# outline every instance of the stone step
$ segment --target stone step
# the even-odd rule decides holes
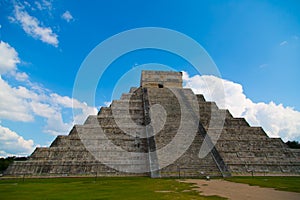
[[[239,140],[241,141],[233,142],[226,142],[228,141],[221,142],[217,142],[216,146],[219,151],[246,151],[263,150],[261,151],[266,150],[270,148],[277,149],[275,148],[280,148],[281,150],[282,146],[280,144],[272,143],[266,142],[268,141],[254,140],[248,140],[250,141],[244,140]]]
[[[115,119],[115,118],[117,119],[122,118],[126,118],[137,119],[144,118],[144,115],[140,114],[141,113],[135,114],[131,114],[131,113],[128,115],[122,115],[124,116],[119,115],[113,116],[115,115],[101,115],[97,116],[97,120],[108,119]]]
[[[57,136],[55,140],[54,140],[50,146],[50,147],[67,146],[81,146],[83,145],[79,137],[73,138],[69,136],[68,136],[61,135]]]
[[[131,93],[123,93],[120,99],[121,100],[128,100],[126,101],[131,100],[141,100],[142,99],[142,95],[141,94]]]
[[[211,102],[208,101],[204,102],[198,102],[199,106],[199,112],[202,113],[208,112],[208,113],[212,111],[218,111],[219,109],[215,102]]]
[[[136,87],[131,87],[130,89],[130,93],[136,93],[140,91],[140,88]]]
[[[203,95],[201,94],[196,94],[196,95],[198,102],[206,102],[206,101]]]
[[[21,175],[25,174],[28,175],[41,175],[45,174],[49,176],[50,175],[73,175],[71,174],[78,175],[84,175],[88,174],[95,175],[97,172],[97,176],[112,176],[116,175],[118,176],[122,175],[124,176],[135,175],[135,176],[139,175],[144,176],[149,174],[145,173],[127,173],[118,171],[107,166],[101,163],[93,161],[88,162],[64,161],[52,161],[32,162],[29,161],[25,162],[17,162],[13,164],[7,172],[9,175],[11,170],[11,172],[17,171]],[[121,168],[129,168],[133,165],[129,164],[118,165]],[[134,165],[135,169],[145,169],[143,165],[138,166]],[[19,174],[14,174],[17,175]]]
[[[210,111],[212,110],[206,111],[199,111],[200,118],[203,119],[217,118],[218,116],[218,118],[222,117],[224,119],[232,119],[233,117],[229,111],[225,109],[217,109],[219,110]]]
[[[132,105],[136,105],[138,106],[143,104],[143,103],[142,99],[122,99],[118,100],[113,100],[112,104],[123,106],[121,105],[129,105],[127,104]]]
[[[85,126],[76,125],[76,129],[81,133],[78,138],[83,139],[103,139],[107,138],[100,133],[104,133],[106,134],[110,133],[115,136],[116,136],[116,138],[124,139],[126,133],[119,129],[119,127],[115,125],[95,126]],[[132,127],[130,126],[125,128],[132,133],[134,132],[139,134],[144,133],[145,130],[144,127]]]
[[[283,173],[298,173],[300,172],[299,168],[300,170],[299,166],[289,165],[283,165],[281,166],[272,164],[270,165],[264,165],[266,164],[260,165],[250,165],[236,164],[232,164],[230,167],[232,171],[236,172],[237,173],[248,173],[248,175],[251,175],[252,172],[257,173],[262,173],[266,175],[270,174],[274,174],[279,173],[279,174]]]
[[[267,140],[268,138],[267,134],[264,131],[261,127],[248,127],[238,128],[234,128],[222,127],[224,128],[220,129],[209,128],[206,130],[210,137],[214,137],[221,141],[226,140],[232,141],[233,140],[256,140],[258,139],[263,140]]]
[[[226,118],[225,120],[221,118],[222,119],[216,118],[208,118],[204,119],[200,117],[200,122],[201,122],[203,126],[206,130],[210,128],[220,128],[225,127],[223,128],[232,127],[239,127],[246,128],[250,127],[250,126],[247,121],[243,118]]]
[[[264,136],[268,137],[267,136],[265,132],[262,128],[263,127],[236,127],[238,128],[234,127],[224,127],[224,129],[223,129],[226,134],[230,134],[229,133],[237,135],[246,135],[253,134],[256,136],[254,137],[260,136]]]
[[[111,108],[109,107],[101,107],[99,113],[98,111],[98,115],[107,115],[112,114]]]
[[[133,125],[131,126],[139,125],[143,125],[144,123],[144,119],[142,118],[133,118],[135,119],[128,118],[124,117],[126,118],[116,118],[118,119],[112,118],[107,118],[101,119],[100,118],[99,123],[101,127],[105,127],[107,125],[117,125],[128,126]]]
[[[85,121],[84,124],[98,124],[98,122],[97,115],[89,115]]]

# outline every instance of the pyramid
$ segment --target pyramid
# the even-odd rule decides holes
[[[109,107],[102,107],[97,115],[89,115],[83,125],[75,125],[68,135],[58,135],[49,147],[37,147],[27,161],[16,161],[7,168],[5,175],[9,176],[27,175],[34,176],[139,176],[162,177],[197,177],[206,175],[215,176],[222,176],[259,174],[280,175],[300,174],[300,150],[291,149],[279,138],[269,138],[261,127],[251,127],[244,118],[234,118],[228,110],[218,108],[215,102],[206,101],[203,95],[199,94],[195,95],[191,89],[182,87],[182,73],[169,71],[142,71],[140,87],[130,89],[129,93],[124,93],[119,100],[114,100]]]

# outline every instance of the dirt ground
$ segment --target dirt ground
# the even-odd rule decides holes
[[[202,193],[200,195],[208,196],[212,195],[216,195],[227,198],[233,200],[245,200],[249,199],[262,200],[300,200],[300,193],[281,191],[276,190],[271,188],[264,188],[257,186],[250,186],[246,184],[236,183],[231,182],[223,180],[205,180],[189,179],[183,182],[196,183],[199,188],[194,188]]]

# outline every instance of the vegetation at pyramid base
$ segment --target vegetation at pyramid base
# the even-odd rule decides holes
[[[300,143],[297,141],[287,141],[286,144],[291,148],[296,149],[300,149]]]
[[[11,156],[13,157],[0,158],[0,173],[3,173],[13,161],[24,161],[28,159],[28,157],[19,157]]]

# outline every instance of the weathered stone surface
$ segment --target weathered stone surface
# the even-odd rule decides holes
[[[109,107],[102,107],[97,115],[92,115],[87,118],[83,125],[75,125],[68,135],[58,136],[48,148],[37,148],[31,155],[28,161],[15,162],[6,170],[5,175],[59,176],[74,175],[123,176],[129,176],[133,175],[157,177],[214,175],[218,176],[234,174],[265,173],[288,174],[300,174],[300,151],[288,148],[280,139],[269,138],[261,127],[252,127],[242,118],[234,118],[228,110],[219,109],[215,103],[206,101],[203,95],[195,95],[190,89],[182,88],[182,74],[178,72],[142,71],[141,86],[137,88],[132,87],[128,93],[124,93],[119,100],[114,100]],[[183,143],[192,137],[192,141],[182,154],[172,162],[168,163],[169,156],[183,149],[179,144],[166,154],[161,154],[164,148],[173,142],[175,138]],[[211,145],[216,143],[212,151],[202,158],[199,154],[202,145]],[[182,120],[182,116],[196,116],[189,120]],[[178,135],[178,131],[185,127],[183,135]],[[132,155],[130,159],[124,160],[125,155]],[[129,169],[129,173],[117,169]],[[162,127],[154,125],[164,122]],[[193,127],[194,123],[197,123],[196,131]],[[225,120],[217,120],[223,116]],[[192,105],[196,102],[197,109]],[[157,110],[150,110],[156,106]],[[199,122],[196,114],[199,113]]]
[[[182,88],[182,74],[181,72],[163,71],[142,71],[141,80],[141,86],[144,87],[148,87],[161,88],[165,87],[174,88]]]

